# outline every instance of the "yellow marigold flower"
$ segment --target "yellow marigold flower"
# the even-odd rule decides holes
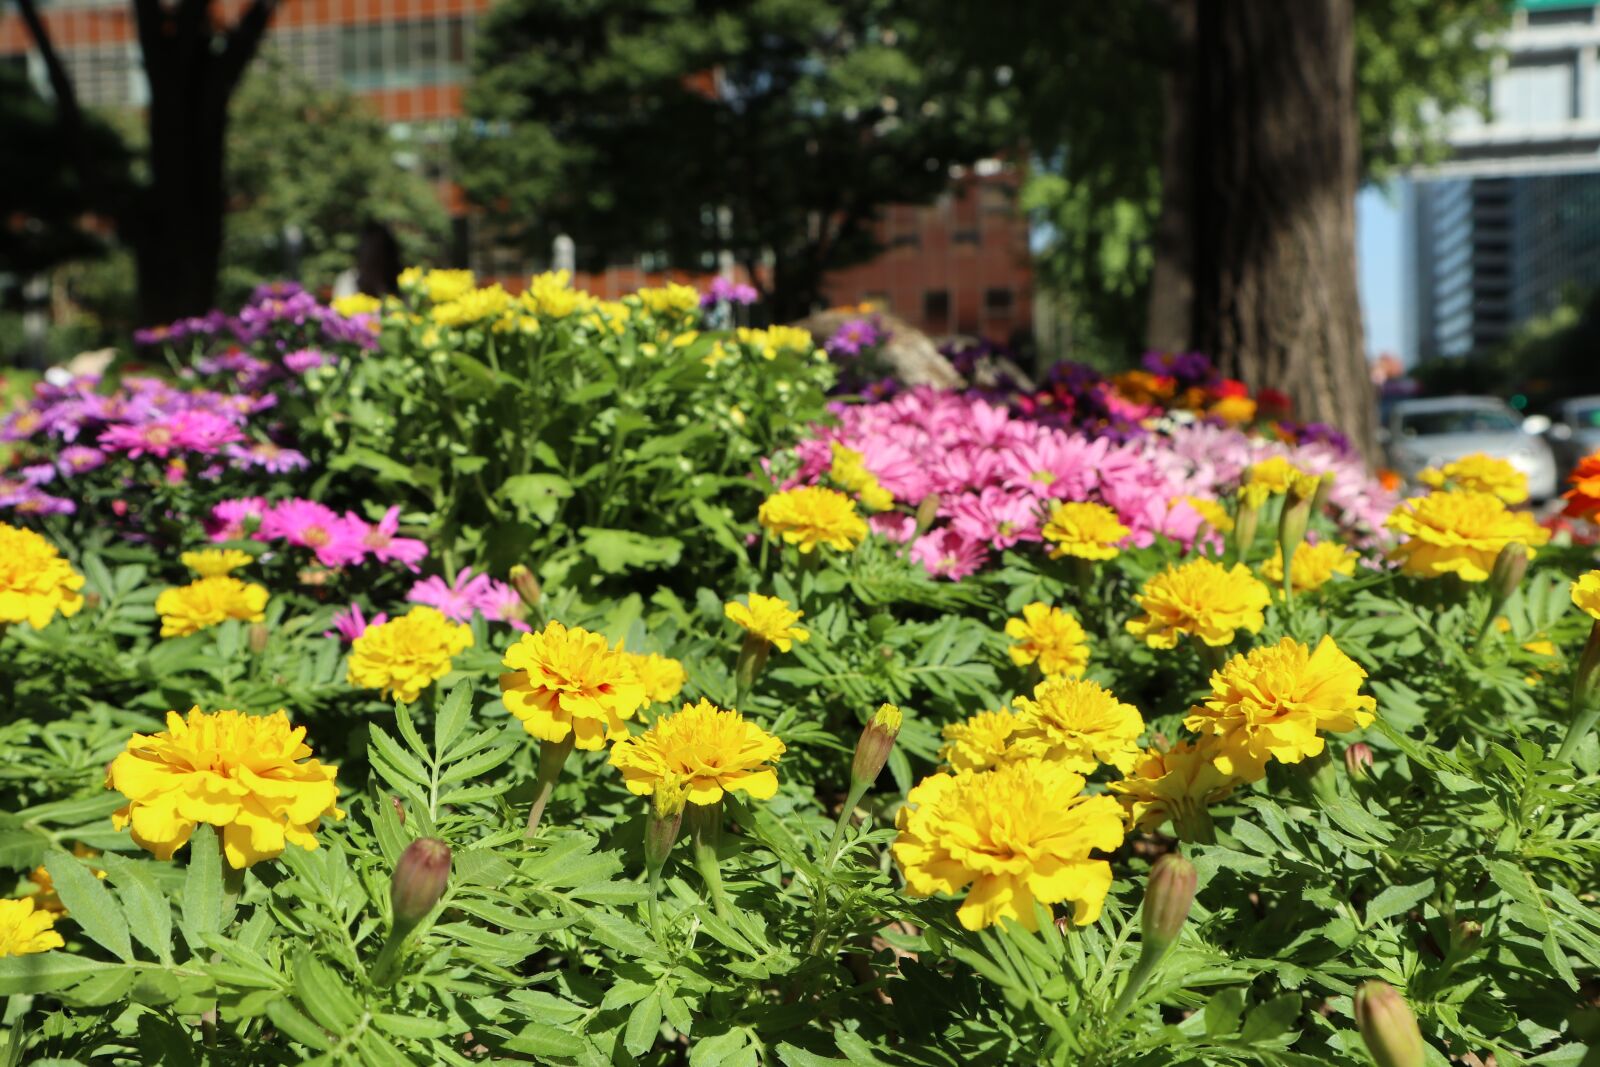
[[[864,505],[873,511],[882,511],[893,507],[894,497],[878,481],[875,475],[865,466],[863,454],[835,441],[832,445],[832,462],[829,474],[830,479],[845,489],[856,494]]]
[[[1445,464],[1441,467],[1424,469],[1418,475],[1418,481],[1435,489],[1449,487],[1460,490],[1493,494],[1506,504],[1515,505],[1528,501],[1529,495],[1527,475],[1505,460],[1478,453],[1474,453]]]
[[[1288,764],[1321,754],[1325,744],[1318,731],[1342,732],[1369,725],[1375,719],[1376,700],[1358,692],[1367,673],[1324,635],[1314,652],[1288,636],[1276,645],[1260,647],[1234,657],[1211,676],[1212,693],[1202,706],[1193,707],[1184,722],[1187,729],[1217,738],[1216,766],[1219,771],[1253,781],[1262,777],[1269,757]]]
[[[334,299],[331,305],[334,311],[340,315],[349,318],[358,315],[375,313],[382,309],[382,302],[376,297],[363,293],[356,293]]]
[[[795,546],[804,554],[814,551],[819,544],[842,551],[850,551],[867,536],[868,526],[849,497],[838,491],[816,486],[805,486],[776,493],[763,502],[758,513],[759,522],[774,535]]]
[[[421,285],[431,302],[435,304],[448,303],[466,294],[474,288],[475,280],[470,270],[459,269],[457,270],[431,270],[421,277]]]
[[[750,593],[747,606],[731,600],[724,605],[725,616],[749,633],[758,637],[785,653],[790,651],[794,641],[805,642],[809,640],[809,631],[794,624],[804,615],[803,611],[796,610],[782,598]]]
[[[1353,576],[1360,555],[1340,542],[1331,541],[1301,544],[1293,556],[1291,581],[1294,592],[1304,592],[1317,589],[1331,580],[1334,574]],[[1262,565],[1262,575],[1277,586],[1281,585],[1283,578],[1282,547],[1274,550],[1274,556]]]
[[[1013,704],[1021,725],[1017,735],[1040,757],[1061,762],[1067,769],[1087,774],[1102,763],[1114,766],[1125,773],[1138,755],[1138,740],[1146,726],[1137,708],[1121,701],[1095,682],[1074,678],[1048,678],[1034,690],[1033,697],[1017,697]]]
[[[641,288],[634,294],[649,311],[659,314],[669,311],[684,313],[695,310],[699,305],[699,293],[692,287],[676,283],[670,283],[663,287]]]
[[[590,299],[587,295],[571,288],[571,275],[569,271],[544,272],[532,277],[527,288],[520,297],[522,303],[531,311],[553,318],[563,318],[588,305]]]
[[[507,651],[502,663],[509,671],[500,676],[503,703],[530,735],[556,744],[573,735],[577,749],[595,750],[626,734],[625,722],[647,703],[648,693],[629,653],[611,648],[603,636],[552,621],[540,633],[525,633]]]
[[[1225,535],[1233,531],[1234,521],[1225,508],[1216,500],[1187,495],[1174,497],[1169,503],[1169,509],[1180,503],[1186,504],[1201,516],[1207,526],[1217,533]]]
[[[1407,538],[1390,552],[1405,574],[1430,578],[1453,572],[1468,582],[1485,581],[1491,574],[1496,556],[1510,541],[1526,544],[1530,560],[1535,555],[1534,548],[1549,543],[1550,531],[1541,527],[1530,513],[1510,511],[1498,497],[1488,493],[1459,491],[1435,491],[1422,498],[1405,501],[1390,514],[1385,526]]]
[[[352,642],[347,671],[347,681],[354,687],[380,690],[381,694],[409,704],[417,701],[422,691],[452,671],[452,657],[474,644],[470,627],[453,621],[434,608],[419,604],[403,616],[369,627]]]
[[[921,896],[967,892],[957,916],[967,930],[983,929],[1007,917],[1029,930],[1037,929],[1033,903],[1073,905],[1072,921],[1081,925],[1096,921],[1113,880],[1109,863],[1091,856],[1092,851],[1114,851],[1124,840],[1124,824],[1119,805],[1111,796],[1081,796],[1085,779],[1056,762],[1026,758],[981,773],[932,774],[911,791],[897,818],[898,836],[891,850],[911,893]]]
[[[622,772],[628,790],[639,795],[652,795],[661,784],[681,781],[687,785],[689,803],[706,806],[721,800],[725,792],[742,792],[754,799],[768,799],[775,794],[778,782],[776,771],[770,764],[777,762],[785,750],[785,744],[733,710],[723,710],[702,699],[697,705],[684,705],[679,712],[660,718],[643,733],[622,738],[611,748],[610,763]]]
[[[397,279],[398,287],[404,290],[411,290],[420,286],[424,272],[421,267],[411,266],[402,270]]]
[[[736,338],[740,343],[756,349],[765,359],[774,359],[779,351],[789,350],[803,355],[811,352],[816,345],[809,331],[796,327],[778,325],[764,329],[740,328],[736,330]]]
[[[432,310],[433,319],[440,325],[456,327],[496,318],[511,306],[511,296],[497,283],[480,289],[474,289],[446,302],[437,303]]]
[[[644,654],[631,654],[633,666],[646,691],[648,703],[669,703],[676,698],[687,681],[686,670],[680,661],[654,653]]]
[[[180,559],[183,565],[202,578],[224,576],[239,568],[250,564],[254,558],[250,554],[238,549],[206,549],[182,553]]]
[[[1081,675],[1088,665],[1089,651],[1084,629],[1075,617],[1053,606],[1038,601],[1024,606],[1022,617],[1009,619],[1005,626],[1005,634],[1014,640],[1008,651],[1013,662],[1019,666],[1026,666],[1037,662],[1044,675]]]
[[[1257,403],[1253,398],[1237,396],[1228,396],[1217,399],[1208,410],[1210,414],[1235,425],[1250,422],[1256,417]]]
[[[1591,570],[1578,578],[1573,584],[1571,590],[1571,597],[1573,604],[1600,622],[1600,570]]]
[[[941,730],[945,743],[939,753],[939,759],[955,772],[973,772],[987,770],[997,765],[1034,754],[1028,746],[1018,743],[1018,734],[1023,728],[1023,720],[1010,709],[981,711],[961,721],[946,724]]]
[[[337,803],[336,769],[311,758],[304,727],[291,727],[285,711],[255,717],[232,709],[208,713],[194,707],[186,717],[168,711],[165,731],[152,735],[135,734],[109,767],[106,784],[129,799],[112,817],[117,830],[131,826],[132,840],[164,861],[187,843],[198,823],[207,823],[221,830],[223,850],[230,865],[237,869],[280,855],[288,841],[308,850],[318,847],[313,831],[324,817],[343,818]]]
[[[253,622],[263,621],[265,607],[269,598],[266,588],[258,584],[245,582],[227,575],[200,578],[186,586],[165,589],[157,598],[155,607],[162,620],[161,637],[168,637],[189,635],[231,619]]]
[[[1166,751],[1147,749],[1134,761],[1128,776],[1107,786],[1121,801],[1131,825],[1149,831],[1157,830],[1170,819],[1183,823],[1210,805],[1225,799],[1243,781],[1218,769],[1214,761],[1218,753],[1216,739],[1207,737],[1197,742],[1186,741]]]
[[[0,899],[0,958],[34,954],[63,947],[64,941],[54,929],[56,915],[49,911],[37,909],[31,896],[18,899]]]
[[[1308,475],[1282,456],[1274,456],[1250,466],[1247,470],[1245,484],[1264,488],[1268,494],[1283,495],[1299,480],[1309,478],[1314,482],[1315,476]]]
[[[84,603],[80,590],[85,581],[46,539],[33,531],[0,523],[0,625],[24,622],[39,630],[50,623],[57,612],[68,618],[77,613]]]
[[[1104,505],[1084,502],[1056,503],[1042,531],[1043,539],[1051,544],[1049,555],[1053,560],[1069,556],[1092,560],[1110,560],[1119,553],[1118,543],[1130,533],[1130,529],[1121,523],[1116,511]]]
[[[1202,558],[1171,566],[1150,579],[1135,599],[1145,614],[1126,622],[1129,633],[1143,638],[1151,648],[1175,648],[1180,635],[1188,634],[1215,648],[1231,644],[1238,628],[1257,634],[1265,623],[1263,610],[1270,602],[1270,592],[1242,563],[1229,569],[1210,559]]]

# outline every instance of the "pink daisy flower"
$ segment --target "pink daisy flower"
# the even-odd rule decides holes
[[[970,540],[950,528],[943,528],[929,532],[918,539],[911,549],[911,558],[921,564],[929,574],[955,581],[971,575],[981,568],[987,560],[988,552],[982,543]]]
[[[441,576],[431,576],[415,583],[407,596],[408,601],[434,607],[447,617],[458,622],[468,622],[480,609],[480,605],[488,590],[489,576],[485,574],[474,575],[471,567],[464,567],[457,574],[453,582],[448,582]]]
[[[967,493],[951,501],[948,508],[951,528],[968,540],[988,544],[997,549],[1005,549],[1019,542],[1040,540],[1041,503],[1030,495],[989,487],[978,493]]]
[[[345,522],[364,548],[382,563],[399,562],[415,573],[419,564],[428,554],[427,545],[421,540],[396,536],[399,525],[400,507],[391,506],[377,524],[369,524],[352,513],[346,512]]]
[[[382,625],[388,618],[387,613],[379,613],[370,620],[366,619],[359,604],[352,602],[348,609],[335,615],[333,620],[334,630],[324,631],[323,637],[337,638],[346,643],[350,643],[363,634],[368,626]]]
[[[262,519],[259,537],[264,540],[280,538],[313,551],[320,563],[331,568],[359,562],[365,554],[358,532],[351,529],[344,519],[322,504],[305,499],[292,499],[280,503],[269,510]]]

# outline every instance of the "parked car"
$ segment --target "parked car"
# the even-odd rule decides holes
[[[1524,419],[1498,398],[1476,396],[1457,396],[1397,401],[1390,409],[1380,435],[1390,466],[1410,484],[1417,484],[1419,472],[1477,452],[1506,460],[1527,475],[1531,499],[1545,501],[1557,493],[1557,468],[1552,450],[1539,433],[1549,426],[1549,420],[1538,416]]]
[[[1600,396],[1591,395],[1563,400],[1554,410],[1554,419],[1545,436],[1555,454],[1559,472],[1563,477],[1573,469],[1581,459],[1600,450]]]

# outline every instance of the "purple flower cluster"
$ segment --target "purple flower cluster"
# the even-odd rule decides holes
[[[149,376],[127,376],[112,392],[100,392],[98,376],[81,376],[61,382],[39,382],[30,403],[0,421],[0,440],[21,444],[23,457],[35,451],[49,459],[17,467],[20,479],[7,476],[0,483],[0,508],[29,513],[71,513],[75,508],[70,498],[49,496],[40,486],[62,484],[118,460],[151,460],[164,464],[166,481],[184,482],[194,459],[209,460],[198,472],[204,480],[216,479],[229,467],[238,470],[260,468],[276,474],[307,467],[309,462],[299,451],[274,444],[261,430],[252,434],[252,418],[277,404],[272,394],[230,393],[183,387]],[[249,367],[239,363],[234,370],[253,373]]]
[[[370,559],[385,563],[399,563],[415,573],[429,552],[424,541],[398,536],[400,507],[391,506],[377,523],[370,523],[348,511],[341,515],[321,503],[296,497],[272,505],[258,496],[223,501],[213,507],[205,528],[212,542],[252,539],[265,542],[281,541],[307,550],[325,567],[338,568],[360,564]]]
[[[870,350],[888,342],[890,333],[882,328],[881,321],[874,318],[851,319],[839,326],[825,344],[826,351],[835,358],[860,356],[864,350]]]
[[[701,295],[701,308],[708,308],[721,304],[727,304],[748,306],[756,303],[760,296],[755,288],[747,284],[736,282],[718,275],[712,281],[708,289]]]
[[[1216,368],[1209,357],[1200,352],[1170,353],[1150,351],[1144,354],[1141,360],[1142,368],[1151,373],[1173,378],[1179,390],[1195,387],[1205,387],[1215,384],[1219,378]]]
[[[165,325],[134,331],[135,345],[146,346],[198,341],[252,344],[273,340],[282,351],[319,344],[348,344],[367,349],[376,347],[377,322],[373,315],[342,316],[291,281],[259,286],[235,317],[214,310],[204,316],[187,318]]]

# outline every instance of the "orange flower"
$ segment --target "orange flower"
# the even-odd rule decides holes
[[[1564,514],[1572,517],[1593,520],[1600,516],[1600,451],[1583,458],[1570,476],[1571,489],[1563,495],[1567,502]]]

